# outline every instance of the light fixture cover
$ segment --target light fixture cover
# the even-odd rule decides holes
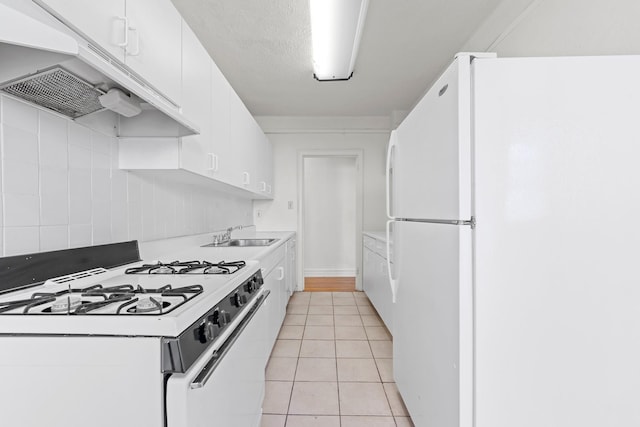
[[[117,88],[111,88],[106,94],[99,97],[98,99],[102,106],[119,114],[126,117],[132,117],[141,113],[140,101],[135,96],[129,96]]]
[[[310,6],[314,75],[319,80],[345,80],[351,78],[356,58],[369,0],[309,0]]]

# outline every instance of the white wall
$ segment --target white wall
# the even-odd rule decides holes
[[[363,231],[378,231],[384,229],[386,220],[385,207],[385,169],[386,147],[389,136],[389,131],[373,129],[361,129],[337,133],[333,131],[325,130],[308,133],[301,130],[290,133],[279,133],[261,123],[269,139],[273,143],[274,163],[274,201],[254,201],[254,222],[259,230],[274,230],[293,231],[297,230],[298,195],[298,180],[297,161],[298,151],[317,150],[348,150],[359,149],[363,150]],[[292,209],[288,209],[288,201],[292,201]]]
[[[0,255],[4,256],[137,239],[143,241],[213,231],[237,224],[249,224],[252,220],[252,201],[177,184],[144,178],[117,168],[118,146],[115,131],[115,116],[109,113],[96,116],[84,126],[58,115],[3,95],[0,98],[0,141],[2,149],[1,176],[1,230]]]
[[[634,0],[504,0],[494,13],[478,30],[461,50],[468,51],[495,51],[501,57],[518,56],[535,56],[640,54],[640,26],[637,21],[640,16],[640,1]]]
[[[304,277],[335,277],[356,275],[356,157],[306,157],[304,163]]]

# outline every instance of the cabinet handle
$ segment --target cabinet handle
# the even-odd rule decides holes
[[[126,49],[127,44],[128,46],[129,40],[128,32],[129,30],[129,22],[127,17],[117,16],[115,20],[119,20],[123,21],[124,25],[124,41],[121,43],[116,43],[117,46],[121,47]]]
[[[250,183],[250,173],[248,172],[244,172],[243,175],[243,185],[248,186]]]
[[[285,267],[278,267],[278,271],[280,272],[280,276],[276,279],[279,281],[283,280],[285,275],[284,268]]]
[[[207,170],[215,172],[219,171],[218,170],[218,156],[214,153],[207,153],[209,160],[209,167],[207,167]]]
[[[134,27],[129,27],[129,31],[130,30],[134,32],[136,36],[135,51],[131,52],[126,51],[129,56],[135,56],[139,55],[140,51],[140,38],[138,29]]]

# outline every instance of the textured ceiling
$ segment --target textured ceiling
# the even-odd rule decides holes
[[[313,77],[308,0],[172,0],[254,116],[390,116],[396,111],[409,110],[478,27],[496,7],[501,0],[371,0],[352,79],[344,82],[318,82]]]

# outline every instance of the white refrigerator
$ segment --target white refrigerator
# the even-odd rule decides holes
[[[391,136],[388,160],[389,212],[393,243],[391,285],[395,296],[393,349],[395,381],[416,427],[640,427],[640,228],[636,222],[640,216],[640,56],[529,58],[501,58],[460,54]]]

